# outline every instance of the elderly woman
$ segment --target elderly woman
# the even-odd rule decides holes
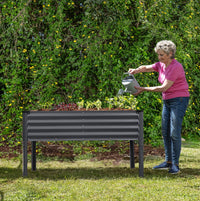
[[[181,64],[175,59],[176,46],[172,41],[164,40],[157,43],[154,50],[158,55],[159,62],[151,65],[145,65],[141,66],[136,69],[129,69],[129,73],[133,74],[147,72],[151,72],[155,71],[159,73],[158,81],[162,84],[160,86],[148,87],[134,87],[139,91],[133,95],[137,95],[144,91],[157,92],[162,92],[163,103],[162,118],[162,133],[164,142],[165,152],[165,162],[152,168],[155,169],[169,169],[169,173],[174,174],[179,173],[179,159],[181,151],[181,137],[182,121],[189,101],[189,97],[188,84],[185,77],[185,73],[183,68]]]

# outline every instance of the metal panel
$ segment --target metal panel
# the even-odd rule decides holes
[[[33,111],[28,114],[28,138],[36,139],[37,137],[41,139],[50,139],[58,137],[63,139],[72,138],[71,136],[75,136],[77,140],[79,138],[86,139],[88,134],[90,136],[89,139],[99,138],[102,134],[101,138],[106,139],[106,135],[108,139],[109,139],[115,135],[120,137],[120,139],[125,139],[129,139],[135,134],[139,133],[139,126],[138,113],[134,111],[72,111],[39,111]]]

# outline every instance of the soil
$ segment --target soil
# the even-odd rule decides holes
[[[76,157],[81,155],[90,154],[91,156],[91,160],[100,160],[111,159],[116,161],[125,160],[129,160],[129,142],[125,141],[115,141],[117,142],[110,143],[106,143],[98,144],[98,146],[92,146],[92,142],[90,146],[83,145],[79,142],[78,146],[80,146],[80,153],[79,154],[73,151],[74,150],[73,146],[74,146],[72,142],[69,146],[69,144],[57,143],[56,141],[55,143],[51,142],[50,143],[46,142],[39,142],[38,141],[36,150],[38,150],[37,154],[41,155],[45,157],[50,157],[54,158],[55,157],[59,160],[65,160],[67,159],[73,161]],[[17,157],[21,154],[22,154],[22,146],[18,146],[14,148],[7,146],[1,146],[0,149],[0,158],[7,158],[9,159]],[[157,156],[164,157],[164,149],[161,147],[153,147],[150,145],[144,145],[144,157],[151,156]],[[134,144],[134,157],[137,162],[139,154],[138,144]],[[28,153],[31,154],[31,145],[29,142],[28,149]],[[75,142],[75,146],[77,147],[77,145]]]

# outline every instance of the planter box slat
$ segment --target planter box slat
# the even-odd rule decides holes
[[[58,119],[54,118],[56,119],[47,119],[35,120],[29,119],[29,125],[36,124],[40,125],[41,124],[81,124],[83,121],[82,119]],[[116,124],[120,123],[127,124],[133,123],[131,124],[138,124],[138,120],[130,119],[114,119],[116,120],[110,119],[93,119],[87,120],[89,119],[84,119],[84,126],[86,124]]]
[[[54,132],[58,130],[62,130],[68,132],[66,131],[73,130],[81,130],[79,131],[85,130],[89,130],[87,131],[94,130],[100,130],[110,132],[108,131],[112,130],[110,131],[115,130],[117,131],[118,129],[123,131],[124,130],[128,131],[129,130],[138,130],[136,126],[124,125],[120,125],[119,123],[116,125],[82,125],[73,125],[75,126],[69,125],[70,126],[64,125],[66,126],[61,125],[39,126],[38,125],[34,126],[33,125],[28,127],[28,131],[30,132],[34,131],[36,132],[37,130],[41,131],[41,130],[49,132]]]
[[[138,140],[138,137],[133,135],[134,136],[124,136],[126,135],[120,136],[113,135],[108,136],[96,135],[85,135],[79,136],[81,135],[76,135],[70,136],[69,134],[68,139],[70,141],[93,141],[104,140],[102,141],[109,140],[128,140],[126,141],[134,140]],[[29,141],[61,141],[66,141],[66,137],[61,135],[59,136],[53,136],[49,137],[45,136],[30,136]]]

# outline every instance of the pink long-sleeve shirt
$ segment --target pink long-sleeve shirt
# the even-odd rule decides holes
[[[170,65],[166,68],[164,63],[158,62],[152,65],[152,67],[155,71],[159,73],[158,81],[159,81],[162,85],[165,80],[166,79],[174,82],[172,86],[167,90],[164,92],[162,92],[162,96],[163,100],[172,99],[172,98],[181,97],[189,97],[190,95],[188,89],[188,84],[186,79],[185,74],[183,67],[177,60],[173,59]]]

